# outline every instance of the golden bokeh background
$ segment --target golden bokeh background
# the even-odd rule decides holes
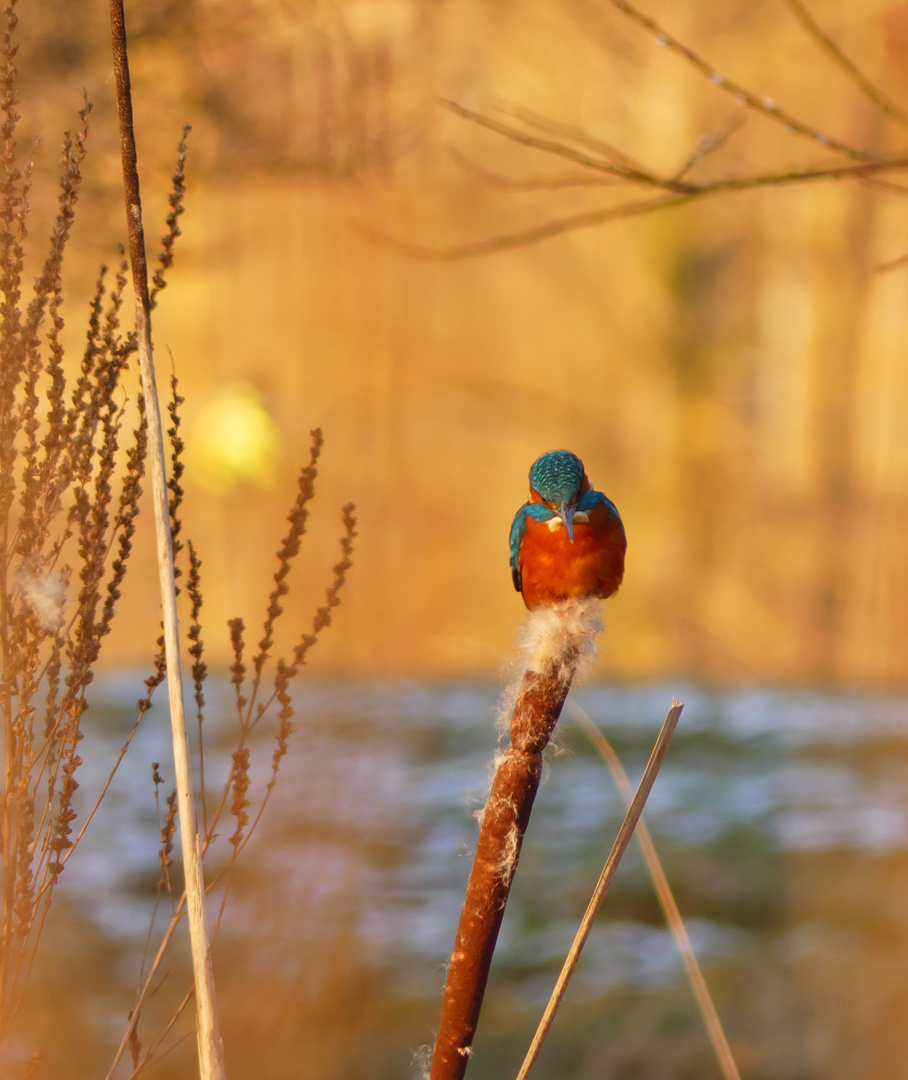
[[[908,200],[861,182],[811,183],[714,196],[680,209],[580,230],[518,249],[446,264],[404,255],[371,234],[434,248],[488,238],[630,198],[630,191],[550,182],[591,173],[454,116],[438,104],[441,96],[507,121],[516,106],[601,139],[666,176],[678,170],[703,138],[744,123],[691,177],[781,172],[845,160],[738,102],[606,3],[376,0],[298,4],[273,0],[141,0],[128,11],[148,236],[160,235],[179,125],[193,122],[184,235],[154,329],[162,384],[172,359],[186,400],[186,530],[204,559],[208,655],[227,660],[226,618],[260,621],[296,470],[306,457],[310,429],[320,424],[326,439],[316,510],[294,587],[293,632],[305,628],[335,558],[336,508],[349,499],[358,505],[361,537],[343,605],[312,661],[322,671],[464,674],[496,671],[523,611],[507,570],[507,532],[537,454],[563,445],[583,456],[593,481],[619,505],[630,537],[626,584],[608,608],[602,672],[631,679],[679,672],[709,679],[897,684],[908,672],[907,364],[908,268],[877,270],[908,251]],[[95,106],[83,198],[69,270],[69,328],[77,343],[97,260],[111,260],[123,230],[105,12],[32,11],[21,27],[24,129],[41,133],[38,176],[52,180],[58,130],[72,119],[83,85]],[[895,153],[906,135],[867,99],[782,4],[679,5],[656,1],[647,10],[724,75],[777,102],[818,130],[876,153]],[[888,0],[822,0],[811,11],[868,75],[894,99],[908,100],[908,6]],[[156,599],[150,544],[134,570],[118,633],[105,648],[108,663],[143,663],[151,650]]]
[[[625,586],[607,605],[600,678],[687,683],[691,704],[673,750],[690,817],[665,825],[668,867],[686,917],[728,930],[753,967],[714,955],[708,974],[747,1080],[905,1078],[906,857],[899,822],[906,760],[900,699],[863,691],[904,686],[908,670],[908,263],[884,268],[908,253],[907,179],[765,185],[476,257],[445,261],[403,253],[401,243],[439,250],[505,235],[649,194],[589,183],[594,173],[453,115],[442,97],[557,142],[556,127],[607,143],[665,177],[679,172],[706,136],[730,135],[687,175],[699,179],[789,172],[850,161],[745,105],[602,0],[129,0],[127,12],[148,243],[161,233],[181,125],[192,122],[185,231],[153,324],[161,394],[177,371],[186,446],[184,529],[203,559],[205,654],[214,669],[230,664],[227,618],[242,614],[254,650],[298,473],[316,425],[325,433],[316,500],[278,638],[282,650],[308,630],[337,558],[341,505],[356,502],[360,537],[341,605],[308,662],[314,672],[367,677],[304,684],[305,723],[250,861],[241,867],[215,957],[233,1076],[391,1077],[435,1023],[443,957],[437,951],[382,968],[366,931],[380,870],[404,904],[472,842],[474,824],[458,801],[466,786],[482,786],[491,688],[524,613],[506,565],[508,532],[535,457],[568,446],[621,511],[630,541]],[[83,89],[94,105],[82,196],[66,268],[69,363],[76,369],[98,262],[114,263],[125,233],[106,5],[21,2],[21,146],[36,145],[31,227],[32,257],[41,257],[53,213],[60,130],[74,124]],[[827,135],[883,156],[904,153],[908,132],[873,104],[780,0],[647,1],[646,10],[713,67]],[[46,932],[21,1046],[0,1054],[0,1076],[22,1076],[26,1050],[51,1047],[52,1075],[97,1075],[94,1058],[125,1016],[123,944],[88,876],[83,908],[62,890]],[[599,999],[579,1002],[561,1048],[599,1053],[583,1076],[713,1075],[704,1039],[683,986],[626,999],[620,986],[603,995],[627,1023],[620,1037],[604,1027]],[[160,631],[150,507],[146,507],[117,622],[101,657],[128,688],[88,734],[117,747]],[[908,110],[908,4],[903,0],[810,0],[810,12],[877,86]],[[557,901],[582,909],[608,825],[585,806],[545,851]],[[538,1004],[513,990],[506,969],[483,1019],[503,1059],[479,1066],[506,1076]],[[855,835],[811,844],[782,836],[773,819],[823,796]],[[223,680],[210,680],[209,775],[230,775],[233,731]],[[123,872],[125,887],[150,904],[157,894],[156,823],[148,816],[149,844]],[[662,925],[643,877],[615,899],[616,924]],[[528,938],[550,918],[533,892],[543,856],[528,843],[520,875]],[[754,709],[753,682],[786,686],[756,734],[725,720]],[[108,798],[111,836],[128,833],[123,806],[151,803],[138,770],[120,804]],[[815,708],[833,715],[809,746],[785,728],[785,717]],[[436,919],[453,930],[461,890],[441,874]],[[145,722],[131,760],[167,759],[159,728]],[[796,685],[860,688],[837,712]],[[619,738],[640,686],[602,707]],[[188,1076],[194,1051],[189,1037],[154,1076]],[[444,769],[469,720],[478,726],[472,760]],[[681,1029],[703,1067],[673,1073]],[[871,701],[891,705],[894,719],[860,731]],[[734,693],[697,704],[696,683],[732,684]],[[565,724],[568,754],[551,772],[582,761],[583,745]],[[478,675],[488,693],[444,705]],[[714,838],[696,833],[704,805],[719,820]],[[569,840],[584,858],[562,872],[557,857]],[[189,984],[182,950],[170,990]]]

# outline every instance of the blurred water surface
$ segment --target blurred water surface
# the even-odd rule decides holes
[[[673,692],[686,703],[681,723],[649,803],[647,817],[745,1075],[755,1077],[904,1075],[904,1035],[884,1018],[902,1004],[908,831],[908,697],[755,689],[719,694],[685,686],[588,686],[574,696],[612,741],[633,780],[638,779]],[[477,829],[473,813],[482,804],[497,738],[494,718],[498,688],[492,684],[316,681],[296,693],[296,732],[261,826],[235,873],[215,957],[234,1076],[415,1076],[411,1056],[431,1036]],[[36,1002],[60,977],[60,962],[106,972],[97,996],[72,995],[49,1030],[37,1025],[38,1006],[23,1019],[23,1045],[44,1030],[50,1062],[71,1021],[85,1036],[84,1058],[68,1056],[56,1075],[92,1075],[123,1028],[157,889],[159,843],[150,762],[171,778],[166,713],[158,707],[146,717],[80,850],[68,865],[47,933],[52,947],[36,971]],[[537,801],[503,928],[471,1073],[478,1078],[513,1074],[613,839],[622,812],[612,779],[566,711]],[[717,1075],[671,938],[665,929],[637,850],[631,849],[606,902],[538,1075],[600,1077]],[[86,806],[100,786],[131,725],[139,676],[119,675],[96,685],[81,778]],[[228,774],[235,739],[231,685],[223,681],[208,690],[205,769],[211,792]],[[148,1039],[170,992],[180,997],[189,978],[179,938],[167,979],[140,1037]],[[252,743],[252,816],[270,775],[273,733],[263,733]],[[192,1056],[188,1038],[152,1074],[180,1075]],[[228,817],[206,869],[222,866],[233,823]]]

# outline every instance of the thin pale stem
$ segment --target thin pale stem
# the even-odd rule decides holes
[[[130,1038],[139,1018],[141,1007],[150,991],[152,982],[160,967],[169,944],[184,913],[186,896],[184,892],[166,929],[144,983],[141,988],[134,1003],[130,1019],[104,1080],[113,1080],[119,1063],[129,1044]]]
[[[110,13],[130,253],[136,302],[136,330],[148,428],[162,606],[175,768],[177,784],[183,861],[197,1007],[197,1035],[201,1080],[225,1080],[223,1046],[218,1027],[200,851],[200,844],[182,694],[181,664],[163,432],[155,378],[151,336],[150,301],[132,108],[123,0],[111,0]]]
[[[725,1080],[740,1080],[740,1075],[727,1038],[691,943],[684,923],[646,823],[642,816],[636,828],[636,837],[639,844],[668,926],[677,944],[695,998],[721,1071]],[[568,704],[568,711],[587,736],[610,770],[621,795],[627,805],[631,804],[633,797],[632,787],[620,761],[612,746],[586,713],[575,701]]]
[[[525,1080],[537,1058],[577,964],[605,895],[637,825],[677,725],[683,706],[677,699],[673,699],[638,788],[619,830],[569,952],[516,1080]]]

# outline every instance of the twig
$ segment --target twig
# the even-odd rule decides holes
[[[885,93],[875,86],[843,52],[833,40],[817,23],[799,0],[784,0],[808,32],[857,85],[868,98],[885,114],[903,126],[908,126],[908,113],[895,104]]]
[[[633,217],[685,204],[695,198],[692,194],[652,198],[595,210],[552,221],[520,231],[444,248],[434,248],[400,241],[361,224],[358,229],[365,236],[404,255],[442,263],[458,261],[526,246],[576,229],[595,226],[614,220]]]
[[[452,100],[441,98],[440,103],[443,107],[461,117],[528,147],[565,158],[585,167],[625,180],[645,185],[662,187],[674,192],[689,193],[690,185],[660,179],[647,170],[635,168],[609,160],[603,160],[580,151],[564,143],[532,136],[510,125],[470,109]]]
[[[740,84],[722,75],[692,50],[671,34],[652,18],[644,14],[627,0],[609,0],[613,7],[654,35],[658,44],[679,55],[708,78],[715,85],[732,96],[740,105],[745,105],[772,120],[783,125],[787,130],[815,141],[825,148],[857,161],[880,162],[880,157],[838,140],[803,122],[768,97],[761,98],[747,90]]]
[[[697,166],[706,156],[719,150],[725,145],[729,138],[744,125],[744,117],[740,114],[730,123],[728,127],[714,135],[707,135],[702,137],[697,146],[673,178],[677,181],[681,180],[683,176]]]
[[[120,1061],[131,1041],[144,1002],[151,990],[152,981],[160,968],[168,946],[185,912],[186,893],[184,891],[176,905],[174,912],[161,940],[145,981],[138,993],[128,1020],[127,1028],[123,1035],[104,1080],[113,1080]]]
[[[889,194],[893,194],[903,198],[908,196],[908,187],[896,183],[892,181],[883,180],[873,176],[857,177],[860,184],[873,190],[882,191]]]
[[[740,1080],[740,1075],[730,1047],[686,930],[685,924],[678,908],[645,820],[641,816],[636,829],[636,835],[667,923],[676,942],[688,975],[691,987],[702,1016],[724,1080]],[[618,757],[611,745],[587,714],[576,702],[570,701],[568,705],[569,712],[596,749],[610,770],[625,803],[630,806],[633,796],[631,785]]]
[[[644,167],[631,167],[598,160],[564,143],[538,138],[455,102],[442,99],[440,104],[462,118],[487,128],[522,145],[561,157],[629,183],[661,189],[668,193],[684,195],[697,195],[821,179],[861,178],[879,173],[908,168],[908,155],[859,161],[849,165],[823,164],[811,167],[737,177],[733,176],[698,183],[680,178],[705,154],[721,147],[727,137],[740,127],[740,123],[734,124],[723,134],[705,139],[690,160],[676,177],[664,177]]]
[[[624,151],[601,139],[593,136],[583,128],[543,116],[521,105],[500,99],[495,99],[494,105],[500,112],[519,120],[526,125],[586,147],[594,151],[607,160],[621,164],[632,170],[646,171],[642,165]]]
[[[540,190],[555,190],[572,187],[613,187],[623,183],[623,180],[613,178],[593,176],[581,173],[568,173],[557,176],[543,176],[520,179],[505,177],[481,166],[453,147],[449,152],[453,160],[463,168],[477,175],[490,186],[500,190],[511,191],[532,192]]]
[[[728,192],[744,191],[770,186],[789,186],[800,183],[827,180],[849,180],[865,181],[877,173],[908,168],[908,156],[881,161],[827,166],[742,177],[730,177],[698,184],[682,181],[664,181],[650,174],[644,182],[651,187],[662,187],[668,192],[678,192],[597,209],[550,221],[534,227],[463,244],[440,248],[400,241],[361,223],[358,230],[365,236],[404,255],[436,262],[453,262],[522,247],[578,229],[597,226],[614,220],[625,219],[680,206],[709,195]],[[470,115],[469,109],[459,113],[470,119],[481,114]],[[627,173],[625,179],[636,182],[636,174]],[[520,140],[533,146],[530,136]],[[505,134],[505,125],[498,125],[496,129]]]
[[[148,426],[165,643],[176,780],[178,792],[184,870],[197,1007],[197,1034],[201,1080],[223,1080],[225,1074],[222,1043],[218,1029],[206,914],[198,828],[183,704],[178,623],[162,426],[155,380],[151,339],[150,302],[132,108],[123,0],[110,0],[110,14],[130,252],[136,301],[136,330]]]
[[[908,263],[908,252],[892,260],[877,265],[873,267],[873,272],[878,273],[886,273],[904,266]]]
[[[537,1057],[574,971],[606,892],[637,825],[677,725],[683,706],[678,700],[674,698],[655,744],[637,791],[623,821],[548,1003],[516,1080],[525,1080]]]

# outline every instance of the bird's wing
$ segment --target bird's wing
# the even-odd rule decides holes
[[[615,504],[601,492],[594,490],[589,490],[583,494],[578,504],[577,509],[588,513],[597,506],[604,506],[610,515],[620,526],[624,533],[624,528],[622,520]]]
[[[522,587],[521,576],[519,566],[519,553],[526,530],[526,517],[527,503],[518,510],[513,519],[510,532],[510,563],[512,571],[512,578],[516,592],[520,592]]]

